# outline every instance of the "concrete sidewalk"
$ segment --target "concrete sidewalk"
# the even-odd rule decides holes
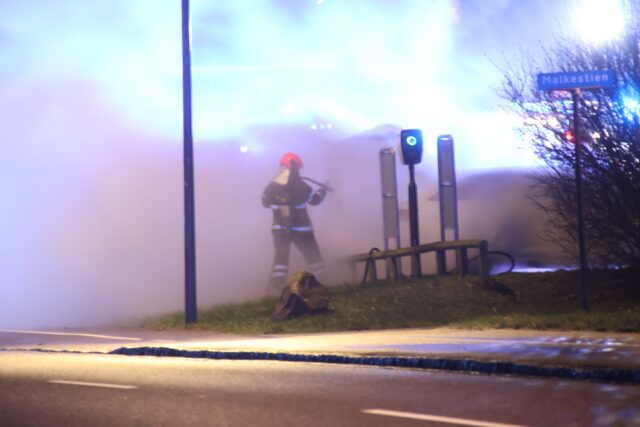
[[[526,372],[547,372],[551,368],[562,368],[571,370],[628,371],[640,381],[640,333],[609,333],[508,330],[466,330],[442,328],[426,329],[415,329],[288,335],[272,335],[250,336],[214,333],[200,330],[168,331],[157,331],[134,329],[67,329],[56,331],[0,331],[0,347],[4,350],[20,350],[98,352],[108,353],[121,348],[121,354],[168,354],[166,350],[173,350],[172,355],[184,355],[223,358],[230,353],[259,354],[259,358],[277,358],[268,355],[280,355],[279,360],[288,360],[281,355],[306,355],[309,361],[322,361],[319,355],[342,357],[344,361],[355,360],[374,360],[384,358],[388,361],[404,359],[447,360],[458,366],[454,361],[465,361],[464,366],[477,362],[483,366],[489,364],[505,366],[505,373],[517,373],[514,367],[527,367]],[[164,353],[151,351],[135,353],[140,349],[165,349]],[[432,365],[414,365],[423,368]]]

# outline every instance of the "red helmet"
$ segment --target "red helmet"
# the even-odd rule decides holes
[[[292,153],[286,153],[281,157],[280,161],[280,165],[283,165],[290,169],[292,164],[295,163],[297,167],[297,169],[301,169],[303,165],[301,158],[296,154]]]

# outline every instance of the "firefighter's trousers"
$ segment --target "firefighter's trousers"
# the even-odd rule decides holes
[[[272,231],[273,239],[275,250],[275,254],[270,283],[272,287],[281,289],[285,283],[289,273],[289,267],[290,249],[292,243],[299,249],[302,254],[311,273],[315,275],[322,274],[324,270],[324,265],[318,245],[313,231],[301,231],[276,229]]]

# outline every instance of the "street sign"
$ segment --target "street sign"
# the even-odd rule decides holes
[[[614,85],[613,71],[609,70],[592,70],[590,71],[567,72],[549,73],[542,73],[537,75],[538,90],[561,90],[584,89],[610,87]]]
[[[540,73],[537,77],[538,89],[546,91],[563,90],[572,92],[573,116],[573,132],[565,133],[566,140],[574,142],[575,152],[576,209],[577,213],[578,239],[580,263],[581,301],[584,311],[588,310],[587,283],[587,271],[586,248],[584,232],[584,221],[582,187],[581,146],[579,139],[579,105],[580,89],[594,89],[614,86],[614,78],[612,70],[591,70],[591,71]],[[571,139],[567,138],[571,134]]]

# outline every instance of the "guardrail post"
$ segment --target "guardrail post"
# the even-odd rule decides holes
[[[462,276],[469,274],[469,270],[468,257],[467,248],[462,247],[456,250],[456,260],[458,272],[459,275]]]
[[[479,262],[479,271],[483,286],[488,286],[490,282],[489,275],[488,249],[488,242],[485,240],[481,240],[479,247],[480,251]]]
[[[386,263],[386,276],[387,280],[393,281],[397,281],[399,278],[399,268],[398,264],[399,260],[395,257],[389,257],[385,259]]]
[[[446,267],[446,251],[441,249],[440,250],[436,250],[436,258],[437,274],[440,275],[445,275],[447,274]]]
[[[411,255],[411,259],[412,275],[413,278],[418,278],[422,275],[420,262],[421,262],[420,258],[420,254],[414,251]]]
[[[376,263],[374,259],[370,259],[367,261],[369,265],[368,280],[373,282],[378,280],[377,276]]]

